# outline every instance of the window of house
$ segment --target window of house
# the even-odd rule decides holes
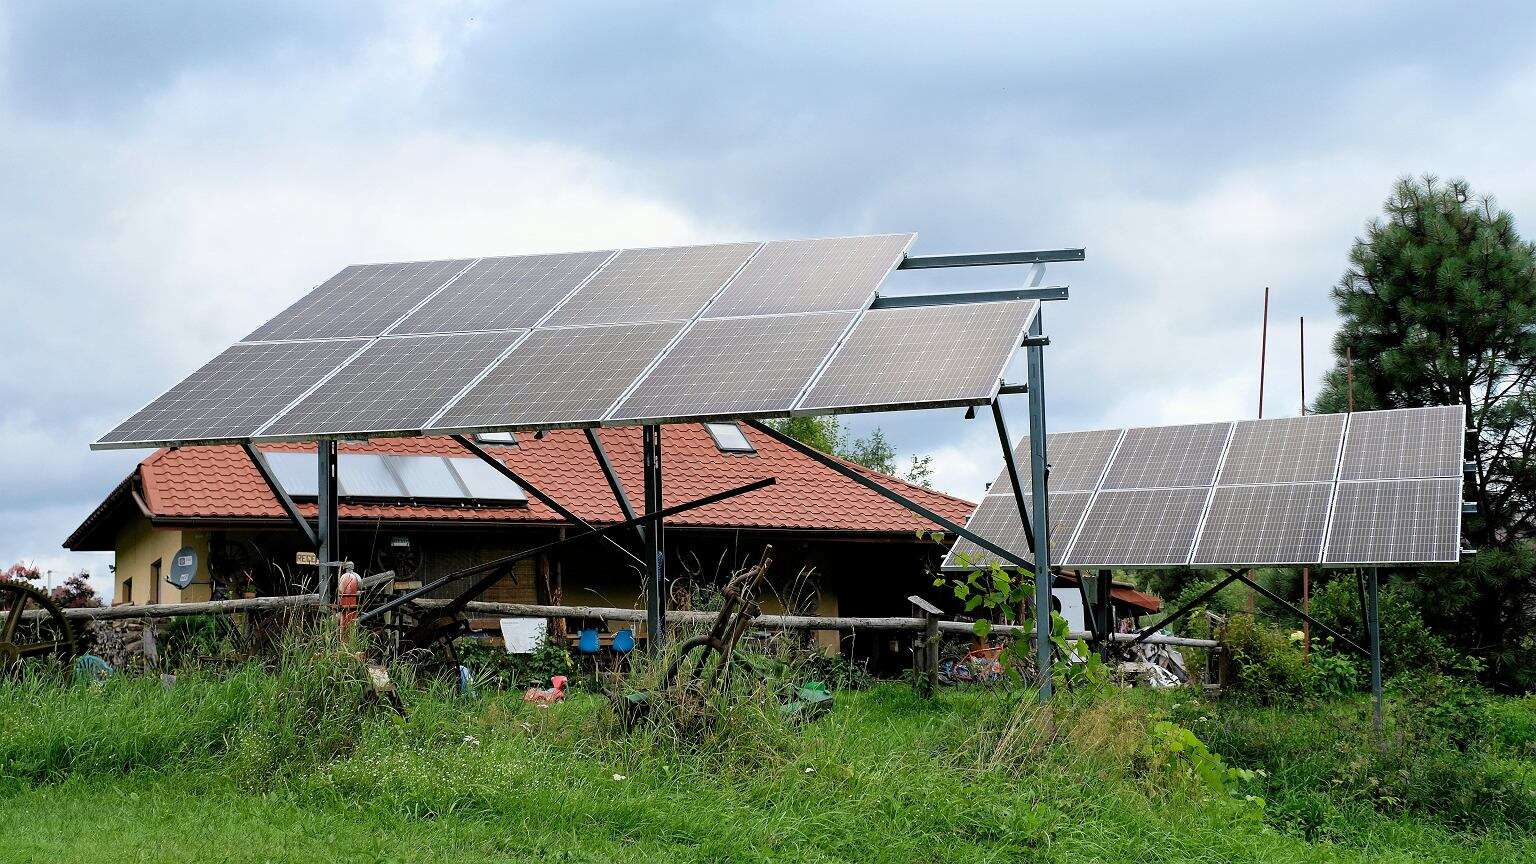
[[[514,432],[506,431],[498,432],[484,432],[476,433],[475,439],[478,443],[485,444],[493,444],[517,446],[518,440]]]
[[[155,604],[159,602],[160,598],[160,588],[162,572],[162,561],[158,558],[150,566],[150,583],[148,603]]]
[[[756,453],[755,449],[737,423],[727,423],[704,423],[719,451],[730,453]]]
[[[121,604],[132,604],[133,600],[133,581],[132,577],[126,577],[122,583],[122,592],[120,597],[115,598],[116,603]]]

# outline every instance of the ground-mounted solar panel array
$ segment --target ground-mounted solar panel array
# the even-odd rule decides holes
[[[95,447],[143,447],[258,440],[295,440],[650,423],[977,404],[989,401],[1039,307],[1036,300],[872,309],[877,290],[903,259],[915,234],[886,235],[348,266],[97,441]]]
[[[1461,405],[1236,422],[1049,434],[1047,448],[1052,565],[1068,567],[1233,567],[1274,565],[1329,565],[1456,562],[1459,558],[1465,412]],[[994,482],[970,521],[971,530],[1028,560],[1029,555],[1006,470]],[[992,562],[992,556],[965,540],[955,545],[943,566],[953,570]],[[1029,441],[1025,439],[1014,452],[1028,494]]]

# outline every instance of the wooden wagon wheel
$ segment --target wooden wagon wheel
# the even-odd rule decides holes
[[[34,586],[16,581],[0,579],[0,673],[7,674],[16,671],[27,658],[55,658],[67,663],[77,653],[73,629],[60,607]]]

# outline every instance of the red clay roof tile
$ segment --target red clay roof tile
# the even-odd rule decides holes
[[[776,528],[868,532],[912,532],[936,528],[920,517],[751,429],[743,430],[757,450],[756,454],[722,454],[702,425],[666,425],[663,432],[664,498],[668,506],[772,475],[777,485],[682,514],[669,523],[681,526]],[[179,519],[282,518],[281,507],[243,451],[238,446],[222,445],[157,451],[138,466],[146,504],[154,517]],[[589,522],[617,522],[621,514],[581,431],[557,429],[538,441],[531,435],[519,435],[519,446],[487,448],[529,481]],[[525,507],[342,501],[343,519],[440,520],[520,522],[562,522],[555,512],[533,500]],[[601,429],[598,434],[632,502],[642,501],[640,428]],[[469,455],[450,438],[391,438],[341,444],[343,451],[404,454]],[[973,508],[972,502],[911,485],[895,478],[867,471],[871,477],[951,519],[962,522]],[[272,444],[262,449],[291,451],[311,449],[302,444]],[[306,515],[314,515],[314,503],[299,504]]]

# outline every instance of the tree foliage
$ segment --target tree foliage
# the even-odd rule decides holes
[[[905,472],[900,471],[895,450],[878,426],[865,437],[851,438],[836,416],[822,416],[797,417],[770,421],[775,429],[818,450],[835,455],[875,471],[905,479],[925,488],[931,488],[932,468],[932,457],[913,455]]]
[[[1424,601],[1425,618],[1464,648],[1485,655],[1501,681],[1529,686],[1533,591],[1529,546],[1536,519],[1536,311],[1536,247],[1520,238],[1512,216],[1486,197],[1474,198],[1466,181],[1428,177],[1400,180],[1384,205],[1384,217],[1371,222],[1350,251],[1349,268],[1332,292],[1342,321],[1333,346],[1339,362],[1328,374],[1315,407],[1320,411],[1391,408],[1452,404],[1467,405],[1476,469],[1468,491],[1480,511],[1466,520],[1467,537],[1482,554],[1457,568],[1405,574]]]

